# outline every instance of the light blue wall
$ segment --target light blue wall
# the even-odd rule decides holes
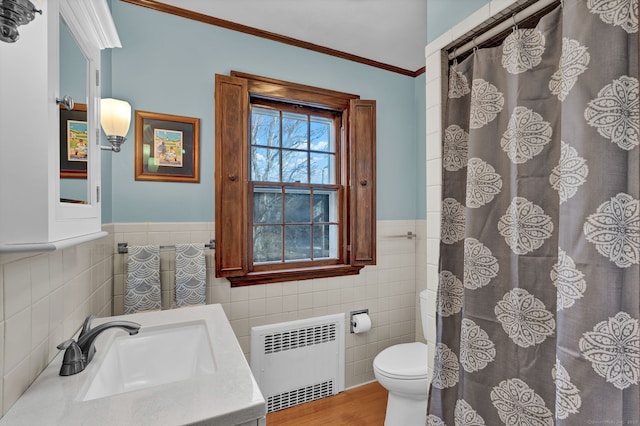
[[[118,97],[130,101],[134,109],[201,117],[201,184],[189,184],[136,182],[133,177],[134,122],[122,153],[102,152],[102,215],[104,223],[138,221],[213,221],[213,81],[215,73],[227,74],[231,69],[358,94],[378,101],[378,219],[426,219],[425,184],[425,74],[413,79],[362,65],[137,7],[114,1],[113,14],[125,48],[102,51],[102,95]],[[427,0],[427,38],[431,41],[486,4],[490,0],[457,0],[454,8],[450,0]],[[108,144],[102,134],[103,144]]]
[[[491,0],[427,0],[427,39],[429,43],[445,32],[450,29],[465,18],[489,2]]]
[[[424,176],[417,177],[419,160],[416,154],[424,144],[423,122],[424,110],[416,112],[416,106],[424,104],[424,78],[413,78],[348,61],[120,2],[113,2],[113,15],[124,48],[112,51],[112,95],[130,102],[133,109],[201,118],[201,180],[200,184],[144,182],[134,180],[134,125],[121,152],[112,158],[112,222],[214,221],[214,75],[236,70],[268,77],[357,94],[363,99],[375,99],[377,103],[377,212],[379,220],[415,219],[417,214],[424,217]]]

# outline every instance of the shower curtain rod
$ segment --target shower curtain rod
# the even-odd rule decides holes
[[[471,50],[504,31],[514,26],[514,19],[516,24],[540,11],[554,3],[561,3],[561,0],[540,0],[514,15],[512,19],[507,19],[477,36],[473,39],[460,47],[454,48],[452,52],[448,55],[448,59],[452,60]]]

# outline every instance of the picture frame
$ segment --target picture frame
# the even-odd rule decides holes
[[[135,110],[135,180],[144,181],[200,183],[200,119],[189,117]]]
[[[60,104],[60,178],[87,179],[87,147],[88,143],[87,134],[87,104],[75,103],[73,109],[69,110]]]

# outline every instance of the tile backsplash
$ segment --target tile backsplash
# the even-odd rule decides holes
[[[109,235],[102,239],[55,252],[26,255],[0,255],[0,315],[2,319],[0,361],[2,376],[0,400],[4,414],[57,353],[56,345],[74,334],[89,313],[105,316],[122,314],[127,254],[117,254],[117,242],[127,242],[129,246],[150,244],[173,245],[180,243],[207,243],[214,238],[214,223],[124,223],[103,226]],[[248,360],[250,358],[250,327],[343,312],[348,320],[349,311],[368,308],[373,324],[371,331],[360,335],[346,333],[346,388],[374,380],[372,366],[373,358],[383,349],[391,345],[423,339],[419,318],[418,292],[426,286],[426,221],[378,221],[377,265],[365,267],[359,275],[231,288],[228,280],[214,278],[214,250],[207,250],[207,303],[221,303]],[[172,308],[175,289],[175,250],[161,250],[162,309]],[[416,239],[405,238],[407,232],[418,234]]]
[[[2,323],[0,329],[2,347],[0,351],[0,368],[2,372],[0,401],[3,415],[58,353],[57,345],[72,336],[80,327],[86,316],[93,313],[99,316],[111,316],[113,288],[113,242],[112,225],[102,227],[109,235],[101,239],[54,252],[44,253],[0,255],[0,283],[2,299],[0,306]]]
[[[347,317],[352,310],[369,309],[373,325],[370,332],[360,335],[346,333],[346,352],[345,385],[349,387],[374,380],[372,365],[373,359],[378,352],[392,344],[416,341],[416,300],[416,247],[424,243],[424,238],[409,239],[405,237],[408,232],[417,233],[416,221],[378,221],[377,265],[365,267],[359,275],[278,283],[231,288],[228,280],[215,278],[214,251],[207,249],[207,303],[221,303],[246,356],[250,360],[250,327],[343,312]],[[127,242],[129,246],[146,244],[171,245],[179,243],[205,243],[214,238],[214,223],[141,223],[141,224],[114,224],[114,247],[119,242]],[[162,309],[172,307],[175,290],[175,250],[161,250]],[[114,255],[114,314],[122,314],[127,258],[126,254]]]

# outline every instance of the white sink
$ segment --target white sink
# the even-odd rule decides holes
[[[94,376],[90,381],[88,389],[82,400],[86,401],[131,391],[195,378],[214,373],[215,367],[209,336],[204,321],[147,328],[142,327],[137,335],[131,336],[124,334],[115,337],[107,348],[102,349],[104,354]]]
[[[95,340],[96,355],[81,373],[63,377],[59,375],[64,351],[59,353],[36,380],[0,420],[0,426],[36,425],[43,424],[108,426],[119,425],[139,425],[172,426],[186,424],[214,424],[218,426],[230,426],[252,424],[266,415],[266,403],[254,378],[221,304],[206,305],[94,319],[94,327],[109,321],[131,321],[141,324],[139,335],[130,336],[120,328],[110,328],[101,333]]]

